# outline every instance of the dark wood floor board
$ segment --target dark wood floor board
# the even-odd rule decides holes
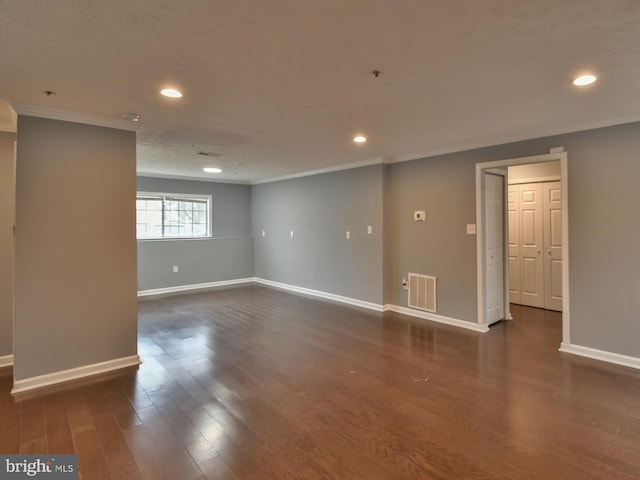
[[[105,459],[112,478],[117,478],[137,480],[141,478],[133,455],[126,440],[122,430],[117,420],[112,412],[106,412],[93,418],[97,433]]]
[[[73,434],[73,438],[76,454],[78,455],[79,473],[80,480],[117,480],[112,478],[106,462],[105,456],[100,443],[96,430],[84,430],[77,433]]]
[[[92,418],[91,412],[87,403],[84,391],[82,388],[69,389],[63,393],[67,416],[68,421],[72,435],[85,430],[94,430],[95,428]]]
[[[46,432],[43,401],[42,398],[34,398],[24,402],[22,406],[21,424],[20,431],[20,443],[22,444],[34,440],[39,439],[46,436]]]
[[[0,452],[7,454],[15,454],[19,453],[20,447],[20,428],[22,417],[21,413],[15,413],[3,416],[0,420]]]
[[[74,449],[72,435],[69,422],[69,415],[67,411],[64,396],[61,392],[46,396],[43,400],[46,433],[48,448],[48,453],[61,454],[74,454]]]

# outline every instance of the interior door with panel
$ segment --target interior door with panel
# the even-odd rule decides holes
[[[488,325],[504,319],[504,238],[505,234],[504,227],[504,198],[505,176],[485,173],[485,213],[486,277],[486,312]]]
[[[544,285],[545,297],[544,308],[558,311],[562,311],[562,207],[561,182],[545,182],[543,185],[544,257]]]
[[[509,273],[509,302],[517,304],[521,303],[521,269],[520,246],[520,213],[519,190],[519,185],[508,185],[508,251]]]
[[[521,304],[536,307],[544,307],[544,282],[543,253],[544,243],[542,214],[543,216],[542,184],[538,183],[520,185],[519,197],[521,214],[520,221],[521,287]]]

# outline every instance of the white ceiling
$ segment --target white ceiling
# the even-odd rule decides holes
[[[277,0],[0,0],[0,98],[21,104],[114,119],[126,112],[138,112],[144,119],[138,129],[138,171],[142,173],[247,182],[380,159],[391,161],[594,127],[640,120],[640,2],[636,0]],[[572,77],[585,70],[598,74],[599,83],[579,90],[569,84]],[[158,90],[171,85],[185,93],[180,101],[161,97]],[[219,166],[225,171],[220,175],[203,174],[203,166]],[[352,137],[359,132],[370,139],[365,145],[353,144]],[[221,154],[216,159],[199,156],[199,151]],[[377,68],[383,72],[377,79],[370,72]]]

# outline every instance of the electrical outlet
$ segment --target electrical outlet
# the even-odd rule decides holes
[[[402,285],[404,289],[408,289],[408,283],[407,279],[403,278],[402,281]]]

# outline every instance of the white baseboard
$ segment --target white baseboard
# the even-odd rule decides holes
[[[0,368],[8,367],[13,366],[14,360],[14,356],[12,355],[8,355],[4,356],[0,356]]]
[[[259,278],[254,278],[256,283],[295,292],[339,302],[372,310],[381,312],[384,310],[382,305],[347,297],[316,290],[296,286]]]
[[[128,367],[136,366],[141,363],[140,359],[138,355],[133,355],[103,362],[37,376],[19,380],[15,380],[11,393],[16,394],[52,385],[112,371]]]
[[[615,364],[637,369],[640,369],[640,358],[610,352],[563,342],[560,346],[559,351],[580,356]]]
[[[384,305],[384,311],[390,311],[424,319],[440,323],[472,330],[478,332],[485,333],[489,331],[488,326],[481,326],[475,323],[465,321],[428,312],[417,310],[410,308],[389,304]]]
[[[183,285],[163,288],[144,290],[138,291],[138,297],[152,296],[179,292],[183,292],[220,287],[254,282],[255,278],[251,277],[251,278],[236,279],[205,283],[187,285]]]

